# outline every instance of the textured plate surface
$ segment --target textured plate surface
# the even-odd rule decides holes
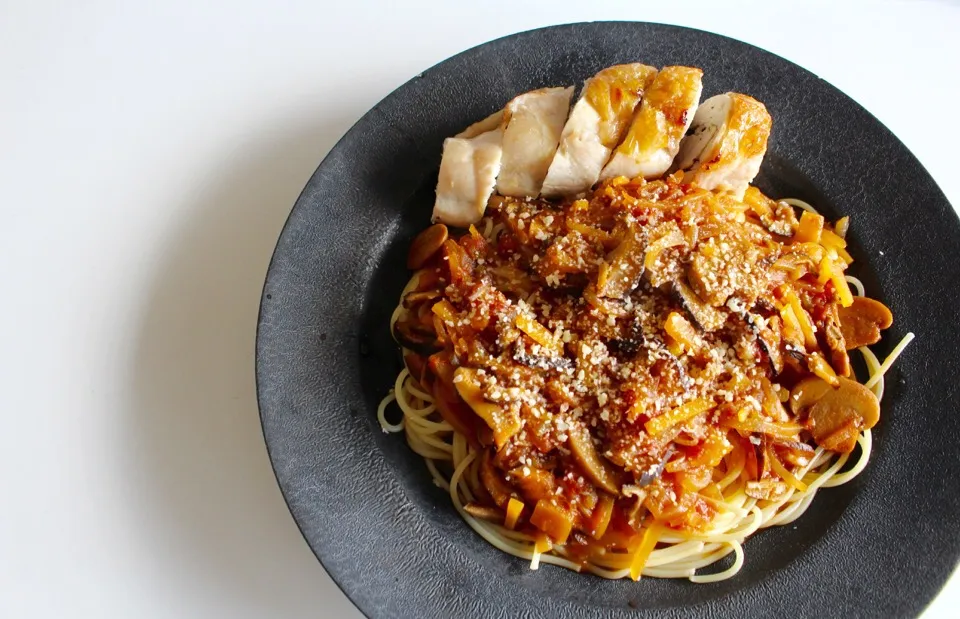
[[[546,28],[492,41],[447,60],[402,86],[365,115],[328,155],[304,189],[279,240],[264,289],[257,343],[257,382],[263,430],[278,481],[304,536],[333,578],[364,613],[372,617],[655,617],[814,616],[889,617],[917,615],[941,587],[960,553],[960,478],[954,469],[960,460],[957,365],[960,331],[953,301],[960,288],[960,224],[942,192],[911,153],[869,113],[829,84],[784,59],[737,41],[695,30],[640,23],[588,23]],[[652,65],[685,64],[704,68],[704,98],[733,89],[763,100],[774,118],[773,134],[758,184],[773,197],[797,196],[817,204],[828,216],[850,215],[854,269],[872,294],[892,308],[896,323],[875,350],[884,355],[909,330],[918,335],[889,376],[872,462],[855,483],[820,492],[812,508],[795,524],[760,532],[745,544],[746,565],[736,578],[707,586],[669,580],[609,581],[548,566],[537,571],[486,544],[464,524],[401,435],[383,435],[374,414],[401,366],[386,323],[408,276],[403,265],[408,242],[428,221],[443,139],[497,109],[517,93],[544,86],[578,84],[604,66],[638,60]]]

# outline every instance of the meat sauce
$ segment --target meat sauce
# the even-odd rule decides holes
[[[733,487],[745,487],[748,495],[771,502],[800,477],[817,444],[834,451],[850,452],[860,431],[877,422],[874,413],[846,405],[841,412],[815,403],[816,385],[845,390],[850,369],[839,316],[859,321],[854,332],[872,337],[890,323],[874,304],[859,314],[842,274],[850,260],[845,242],[820,215],[815,222],[749,188],[742,201],[682,183],[682,174],[655,181],[613,179],[584,198],[561,201],[494,197],[482,222],[457,235],[438,223],[414,240],[410,262],[420,276],[393,331],[406,350],[407,368],[422,387],[430,391],[443,418],[484,452],[474,511],[489,516],[506,513],[511,498],[524,504],[516,528],[566,546],[567,555],[586,563],[593,553],[627,549],[650,524],[688,533],[706,532]],[[800,407],[788,395],[800,385],[806,395]],[[811,426],[815,419],[830,427],[829,436]],[[870,408],[869,397],[858,392],[858,406]]]

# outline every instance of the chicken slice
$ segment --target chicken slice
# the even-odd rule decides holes
[[[602,169],[609,159],[612,151],[623,137],[635,109],[640,102],[644,92],[657,74],[656,68],[639,63],[612,66],[603,70],[585,82],[582,95],[575,105],[563,129],[557,151],[551,163],[541,191],[544,197],[558,197],[578,194],[589,190],[599,178]]]
[[[690,135],[684,138],[673,168],[685,171],[684,182],[694,182],[706,189],[732,193],[737,199],[741,199],[749,184],[759,171],[766,148],[772,124],[771,118],[764,105],[751,97],[736,92],[713,96],[702,104],[694,117]]]
[[[500,128],[503,120],[504,110],[501,109],[482,120],[473,124],[454,136],[456,138],[473,138],[488,132],[496,130]]]
[[[477,222],[482,218],[489,199],[494,190],[498,173],[501,167],[503,131],[500,127],[503,111],[471,126],[453,138],[447,138],[444,142],[432,221],[458,227],[465,227]],[[492,126],[493,130],[484,130]]]
[[[662,68],[647,90],[623,141],[616,149],[600,176],[601,180],[619,176],[653,178],[663,175],[670,167],[680,147],[681,142],[695,115],[702,90],[702,69],[678,66],[671,66]]]
[[[501,195],[519,197],[535,197],[539,195],[546,174],[556,151],[569,110],[573,87],[563,88],[544,88],[520,95],[509,102],[505,108],[503,120],[503,152],[501,169],[497,181],[497,190]]]

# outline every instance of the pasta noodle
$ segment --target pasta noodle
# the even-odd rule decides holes
[[[583,548],[550,541],[533,529],[515,530],[469,513],[467,506],[486,494],[481,481],[481,449],[439,414],[432,390],[418,383],[408,367],[399,373],[394,387],[382,401],[376,413],[383,432],[404,433],[411,449],[424,459],[435,484],[448,491],[454,506],[472,530],[498,549],[529,562],[532,570],[545,563],[612,579],[643,575],[660,578],[685,578],[696,583],[710,583],[735,576],[745,562],[743,542],[760,529],[792,523],[810,507],[818,491],[850,482],[866,468],[874,444],[870,429],[863,430],[856,439],[856,447],[852,453],[836,453],[818,445],[804,466],[781,475],[789,488],[780,496],[764,500],[748,495],[746,461],[736,448],[722,459],[714,475],[717,494],[706,499],[715,512],[708,528],[702,531],[658,529],[654,547],[636,572],[636,548],[609,549],[584,553]],[[859,348],[869,372],[862,384],[879,399],[883,398],[885,374],[914,336],[909,332],[881,363],[867,346]],[[494,245],[505,226],[485,217],[479,234]],[[789,199],[781,201],[809,213],[817,212],[811,205],[799,200]],[[863,284],[855,277],[845,276],[857,296],[865,296]],[[395,423],[388,420],[388,410],[395,403],[402,416]],[[404,296],[418,285],[416,276],[404,290]],[[718,570],[716,564],[732,554],[734,558]],[[402,303],[392,317],[395,322],[403,313]],[[780,462],[771,465],[784,468]]]

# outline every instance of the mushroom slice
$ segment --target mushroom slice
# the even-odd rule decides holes
[[[612,465],[601,457],[593,443],[592,437],[586,428],[580,425],[574,425],[568,429],[568,445],[574,458],[583,470],[584,474],[597,486],[614,495],[619,494],[620,485],[617,472]]]
[[[590,189],[598,179],[614,148],[619,144],[644,93],[657,74],[656,68],[639,63],[612,66],[601,71],[585,83],[582,95],[575,105],[563,129],[557,151],[551,163],[541,191],[543,196],[552,198],[579,194]]]
[[[438,342],[436,333],[431,329],[421,324],[409,312],[404,316],[395,322],[392,328],[394,338],[402,347],[422,355],[429,355],[442,348]]]
[[[703,302],[685,282],[678,280],[673,283],[673,291],[674,295],[700,328],[708,332],[717,331],[725,322],[727,317],[726,313]]]
[[[600,297],[621,298],[633,290],[637,285],[644,270],[644,259],[646,248],[644,241],[638,233],[631,228],[620,243],[606,258],[600,265],[597,282],[597,293]]]
[[[480,459],[479,475],[481,483],[490,495],[493,500],[501,509],[505,509],[513,492],[511,487],[503,478],[501,474],[494,466],[490,450],[485,450]]]
[[[742,319],[750,333],[754,335],[757,343],[767,356],[774,375],[778,375],[783,371],[784,363],[780,348],[782,341],[779,326],[779,319],[775,317],[766,318],[746,310],[740,300],[732,298],[727,301],[726,306]]]
[[[824,339],[830,352],[830,363],[838,375],[850,377],[851,371],[850,361],[847,352],[847,347],[839,317],[838,305],[834,304],[830,306],[826,313],[823,328]],[[879,339],[879,330],[876,335]]]
[[[497,190],[502,195],[520,197],[535,197],[539,195],[550,165],[554,157],[569,110],[574,87],[562,88],[544,88],[520,95],[509,102],[505,109],[503,120],[503,153],[501,169],[497,178]]]
[[[414,291],[405,294],[402,301],[402,306],[406,309],[416,308],[424,303],[435,300],[442,295],[440,290],[432,289],[434,290]]]
[[[795,414],[807,417],[806,425],[817,444],[828,450],[843,453],[850,453],[856,444],[857,437],[862,430],[870,429],[879,421],[880,409],[879,402],[873,392],[857,382],[843,377],[838,377],[839,385],[836,389],[820,378],[812,377],[799,382],[791,392],[790,403]]]
[[[863,346],[874,344],[880,340],[880,331],[889,328],[892,324],[893,319],[892,314],[886,306],[878,301],[865,297],[856,296],[849,307],[838,307],[837,315],[840,330],[847,351]]]
[[[444,224],[435,224],[420,232],[414,239],[408,252],[407,261],[407,268],[413,270],[420,270],[426,263],[441,247],[448,238],[448,230]]]
[[[694,118],[702,90],[702,69],[678,66],[668,66],[661,70],[645,93],[641,104],[622,143],[616,148],[610,161],[602,171],[600,178],[605,179],[621,176],[632,178],[641,176],[648,179],[659,177],[669,169],[680,148],[681,141]]]
[[[689,134],[682,141],[672,169],[685,171],[684,182],[694,182],[704,189],[730,192],[738,199],[742,199],[747,187],[759,171],[766,149],[772,123],[771,118],[763,104],[749,96],[732,92],[715,96],[703,102],[693,119]]]
[[[502,523],[504,519],[504,515],[503,511],[497,508],[480,504],[475,502],[468,502],[463,508],[467,513],[476,518],[498,524]]]
[[[775,442],[779,457],[786,463],[795,467],[803,467],[810,463],[816,453],[813,447],[805,443],[797,441],[781,441]]]

